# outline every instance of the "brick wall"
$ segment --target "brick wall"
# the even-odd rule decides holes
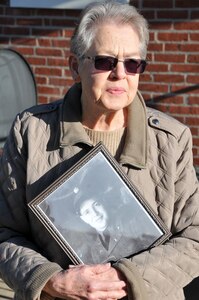
[[[190,127],[193,135],[193,140],[194,144],[193,149],[195,166],[199,168],[199,61],[199,11],[198,0],[135,0],[130,3],[135,5],[149,21],[151,33],[148,56],[149,64],[146,72],[141,75],[140,83],[140,87],[147,104],[172,115]],[[35,74],[38,89],[39,103],[44,103],[52,101],[63,96],[71,85],[72,81],[68,67],[68,63],[67,59],[69,52],[69,45],[75,22],[78,16],[80,11],[76,10],[26,9],[9,8],[9,0],[0,0],[0,47],[11,47],[23,54],[30,64]]]

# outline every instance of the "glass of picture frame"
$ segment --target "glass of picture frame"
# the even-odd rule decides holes
[[[170,237],[170,232],[158,216],[149,205],[133,183],[127,176],[119,165],[102,143],[98,143],[81,159],[71,168],[67,171],[45,190],[29,203],[29,207],[42,223],[70,259],[75,264],[92,264],[110,262],[114,262],[122,258],[132,256],[162,243]]]

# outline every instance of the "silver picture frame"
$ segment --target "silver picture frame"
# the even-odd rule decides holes
[[[166,241],[171,235],[168,229],[141,194],[103,144],[99,143],[94,147],[81,159],[71,168],[60,177],[51,185],[28,204],[30,209],[37,217],[66,254],[74,264],[92,264],[110,262],[114,262],[125,257],[130,257]]]

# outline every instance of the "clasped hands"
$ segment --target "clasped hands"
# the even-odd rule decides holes
[[[125,280],[121,273],[112,267],[110,263],[105,264],[91,265],[85,265],[69,266],[69,268],[53,275],[50,279],[46,284],[43,290],[51,296],[63,299],[80,300],[80,299],[97,300],[101,300],[105,299],[111,300],[120,299],[127,295],[127,291],[126,284]]]

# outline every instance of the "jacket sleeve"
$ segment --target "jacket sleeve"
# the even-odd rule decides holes
[[[198,183],[193,165],[192,152],[192,137],[189,129],[187,127],[183,132],[179,139],[176,151],[176,173],[174,186],[175,190],[175,194],[173,214],[171,231],[173,235],[165,244],[153,248],[149,251],[146,251],[129,259],[129,266],[137,266],[146,284],[149,299],[157,300],[162,299],[173,300],[184,299],[183,288],[191,282],[195,278],[199,276],[199,190]]]
[[[0,275],[7,284],[15,291],[16,299],[39,299],[42,288],[51,276],[55,273],[61,270],[61,267],[55,263],[49,261],[39,253],[39,251],[35,245],[31,242],[31,233],[29,225],[26,201],[26,157],[25,148],[20,133],[20,121],[18,117],[5,146],[4,149],[0,164]]]

